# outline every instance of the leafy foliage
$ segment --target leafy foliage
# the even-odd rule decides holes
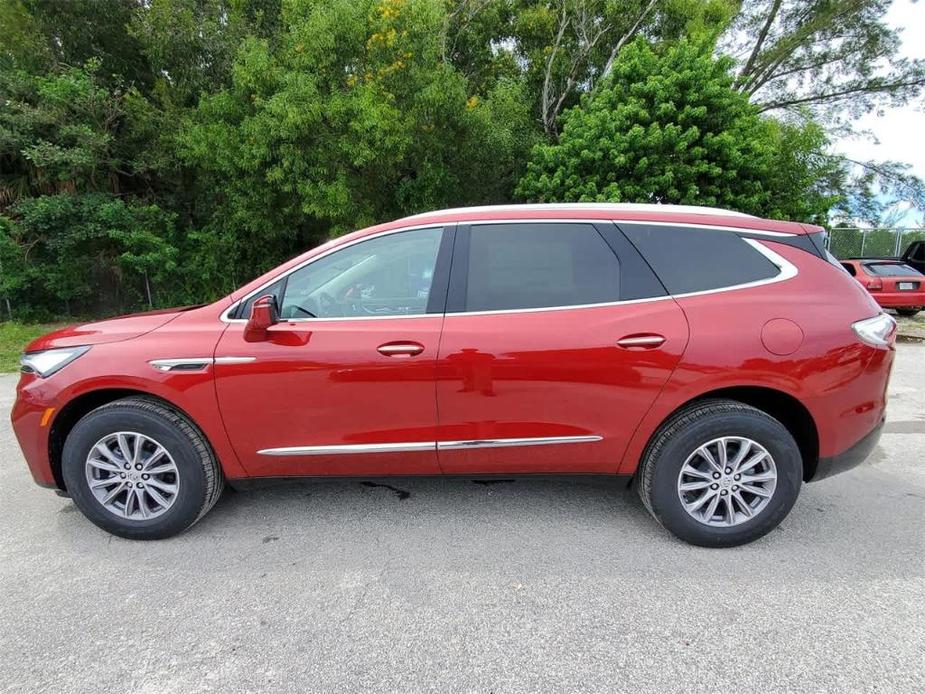
[[[12,209],[16,222],[0,216],[0,258],[5,269],[21,267],[20,273],[4,273],[6,290],[18,290],[31,296],[38,314],[67,315],[92,309],[114,310],[124,305],[153,304],[154,297],[148,294],[148,282],[166,286],[176,267],[177,250],[172,244],[174,233],[174,217],[154,205],[127,204],[121,199],[102,193],[83,195],[58,194],[25,199]],[[100,306],[98,295],[106,296],[112,304]]]
[[[526,198],[536,200],[611,201],[714,205],[766,216],[809,219],[823,217],[831,203],[825,191],[812,188],[827,173],[831,163],[819,152],[826,141],[818,129],[804,129],[762,118],[747,98],[731,89],[730,60],[714,59],[706,47],[682,41],[660,53],[639,39],[623,51],[615,63],[608,83],[581,104],[562,115],[563,129],[558,143],[538,145],[517,191]]]
[[[466,81],[453,67],[440,61],[442,10],[440,2],[340,1],[285,8],[283,18],[286,29],[274,47],[266,40],[250,39],[243,45],[234,64],[230,87],[201,100],[178,141],[185,161],[208,176],[208,186],[224,200],[209,223],[216,233],[225,237],[240,263],[260,270],[330,234],[415,211],[451,204],[506,200],[534,136],[520,83],[499,82],[484,96],[468,94]]]
[[[922,64],[897,58],[898,33],[884,24],[885,0],[464,0],[0,0],[0,310],[16,318],[116,312],[131,308],[209,300],[327,237],[371,223],[437,207],[517,200],[638,200],[723,205],[775,217],[812,221],[874,219],[901,198],[925,205],[922,182],[895,162],[847,162],[829,154],[829,137],[851,114],[885,103],[904,103],[920,96]]]
[[[906,59],[899,55],[900,36],[882,20],[892,0],[747,0],[724,38],[723,49],[740,57],[735,85],[764,111],[805,107],[818,117],[840,119],[885,106],[905,103],[919,94],[925,82],[925,60]]]
[[[555,3],[533,0],[503,0],[499,2],[460,0],[451,3],[448,56],[463,72],[480,82],[503,76],[520,75],[533,95],[533,107],[547,135],[554,137],[558,133],[557,119],[562,110],[576,104],[583,92],[591,91],[608,74],[621,49],[637,35],[647,35],[651,41],[674,40],[682,36],[714,37],[733,15],[733,3],[729,0],[567,0]]]

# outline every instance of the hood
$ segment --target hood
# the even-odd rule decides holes
[[[150,311],[126,315],[109,319],[64,327],[35,339],[27,345],[24,351],[31,352],[47,349],[118,342],[138,337],[165,325],[182,313],[196,307],[191,306]]]

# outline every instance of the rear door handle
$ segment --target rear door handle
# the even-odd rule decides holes
[[[635,350],[646,349],[654,349],[659,347],[665,342],[666,338],[661,335],[650,333],[641,333],[625,336],[617,341],[617,345],[625,349],[631,349]]]
[[[384,356],[397,357],[410,357],[418,355],[424,351],[424,346],[418,342],[391,342],[379,346],[377,351]]]

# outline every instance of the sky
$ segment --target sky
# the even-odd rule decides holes
[[[885,110],[883,115],[870,114],[860,119],[857,124],[860,130],[870,130],[874,135],[876,142],[865,139],[844,139],[835,144],[836,150],[855,160],[889,160],[903,162],[912,166],[912,172],[925,179],[925,107],[920,104]],[[886,17],[889,24],[902,29],[902,54],[909,57],[925,58],[925,2],[914,3],[910,0],[895,0]],[[921,223],[925,212],[912,210],[906,217],[903,223],[909,225]]]

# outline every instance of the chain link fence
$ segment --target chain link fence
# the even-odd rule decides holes
[[[843,228],[839,227],[830,229],[828,235],[828,247],[831,253],[840,259],[854,257],[900,257],[911,242],[918,240],[925,240],[925,228]]]

